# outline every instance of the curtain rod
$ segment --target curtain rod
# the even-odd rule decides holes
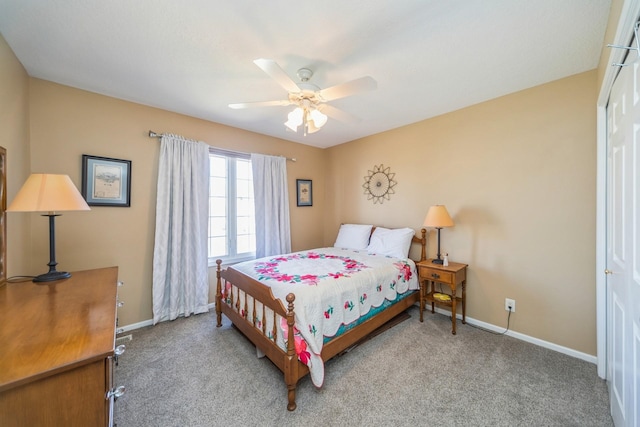
[[[249,155],[251,153],[247,153],[238,151],[223,149],[216,148],[216,150],[227,152],[232,154]],[[159,134],[153,131],[149,130],[148,134],[149,138],[160,138],[165,134]],[[293,162],[297,162],[297,158],[292,158],[284,157],[287,158],[285,159]]]

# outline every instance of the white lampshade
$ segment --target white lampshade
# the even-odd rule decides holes
[[[448,227],[454,226],[454,223],[447,210],[444,205],[434,205],[429,208],[428,212],[424,221],[424,227],[433,227],[437,228]]]
[[[303,121],[303,118],[304,112],[299,106],[292,111],[288,114],[288,119],[297,126],[301,125]]]
[[[320,128],[316,126],[314,121],[312,120],[307,120],[305,124],[306,126],[306,133],[312,134],[320,130]]]
[[[49,212],[70,211],[91,210],[71,180],[68,175],[44,174],[32,174],[24,184],[8,208],[7,212]]]
[[[299,106],[292,111],[288,115],[288,121],[284,123],[288,128],[297,133],[297,127],[303,123],[303,118],[304,112]]]
[[[297,132],[297,129],[298,125],[297,125],[293,122],[289,120],[290,121],[288,121],[284,123],[286,127],[295,132]]]
[[[303,100],[306,102],[303,103],[288,114],[288,120],[284,123],[286,127],[297,133],[298,127],[302,125],[303,129],[305,135],[317,132],[321,127],[325,125],[328,119],[327,116],[310,104],[309,100]]]
[[[320,128],[326,124],[327,120],[327,116],[318,110],[317,109],[313,109],[310,113],[310,115],[314,123],[315,127],[319,129]]]

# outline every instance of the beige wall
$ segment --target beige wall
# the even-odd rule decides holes
[[[157,169],[159,142],[146,136],[149,130],[179,134],[192,139],[202,140],[214,146],[240,151],[296,157],[298,162],[287,162],[290,192],[292,244],[295,251],[322,244],[322,213],[324,209],[324,152],[319,149],[241,130],[36,79],[30,79],[30,89],[32,172],[68,173],[76,185],[81,188],[81,155],[86,154],[132,160],[131,208],[95,207],[89,212],[68,212],[56,220],[57,257],[60,269],[73,271],[115,265],[120,267],[120,278],[127,285],[119,291],[126,305],[119,310],[120,325],[127,325],[152,319],[151,287]],[[42,272],[48,259],[47,222],[34,214],[21,214],[31,216],[34,247],[29,268],[31,273]],[[296,208],[295,178],[312,178],[314,186],[314,207]]]
[[[133,160],[132,208],[94,208],[91,212],[67,213],[57,221],[58,259],[61,268],[73,270],[119,264],[121,277],[127,284],[121,293],[126,305],[119,313],[122,326],[151,319],[151,270],[155,185],[158,143],[145,136],[148,130],[177,133],[224,148],[298,157],[298,163],[288,163],[294,250],[333,243],[339,222],[368,222],[383,225],[420,227],[430,204],[445,203],[456,220],[456,227],[442,231],[443,248],[453,259],[469,263],[469,316],[485,322],[505,326],[504,297],[516,299],[517,309],[510,322],[513,330],[590,354],[595,354],[595,281],[593,274],[595,243],[595,96],[605,68],[606,48],[598,70],[585,73],[324,151],[78,90],[30,78],[0,36],[0,116],[3,132],[0,144],[9,149],[9,197],[10,201],[30,172],[67,172],[80,187],[81,153]],[[9,214],[9,271],[10,275],[43,273],[48,258],[45,220],[33,214]],[[368,169],[380,164],[391,167],[399,184],[391,200],[377,206],[366,200],[361,187]],[[314,179],[314,207],[295,208],[295,178]],[[607,37],[612,37],[623,0],[613,0]],[[435,233],[429,233],[429,256],[435,255]]]
[[[0,35],[0,145],[7,150],[7,203],[11,202],[29,174],[29,146],[28,75],[4,39]],[[12,249],[8,251],[7,268],[7,277],[23,274],[27,269],[30,250],[30,231],[28,218],[23,214],[7,213],[7,247]]]
[[[336,197],[328,204],[325,243],[331,243],[332,233],[340,222],[362,222],[396,227],[409,226],[419,230],[430,205],[444,203],[455,220],[455,226],[441,231],[443,252],[448,252],[452,260],[469,264],[468,279],[468,316],[495,325],[506,326],[505,298],[516,299],[516,312],[511,318],[511,330],[593,355],[596,351],[594,258],[595,254],[595,113],[597,74],[594,70],[480,104],[445,115],[328,149],[329,161],[327,188]],[[398,183],[390,200],[381,205],[368,201],[361,186],[368,170],[380,164],[390,167]],[[436,256],[436,234],[430,232],[428,256]]]

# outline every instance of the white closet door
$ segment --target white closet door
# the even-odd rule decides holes
[[[607,372],[612,415],[616,426],[640,426],[640,251],[640,228],[638,212],[640,208],[640,66],[636,63],[622,68],[613,86],[607,111],[608,124],[607,171],[607,334]]]

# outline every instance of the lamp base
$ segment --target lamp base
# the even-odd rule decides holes
[[[33,280],[33,282],[48,282],[60,280],[70,278],[71,276],[70,272],[49,271],[49,272],[36,276]]]
[[[444,261],[441,259],[434,259],[433,258],[432,263],[437,264],[443,264]]]

